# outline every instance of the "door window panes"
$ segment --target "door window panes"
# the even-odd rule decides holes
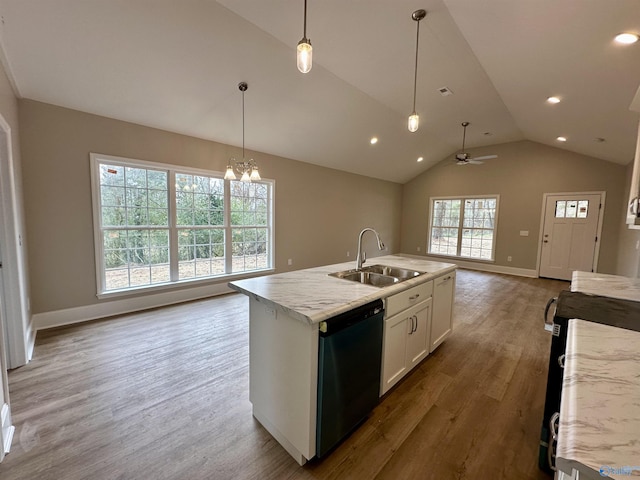
[[[555,218],[587,218],[588,214],[589,204],[588,200],[560,200],[556,201],[555,214]]]

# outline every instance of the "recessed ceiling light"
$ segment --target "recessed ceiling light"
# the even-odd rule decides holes
[[[417,162],[422,162],[424,159],[422,156],[420,157],[418,157]]]
[[[638,34],[630,33],[621,33],[615,37],[615,41],[620,44],[632,44],[638,41],[639,37],[640,38]]]
[[[550,96],[552,97],[547,98],[547,102],[553,104],[561,103],[560,102],[560,98],[554,96]]]
[[[567,140],[567,138],[562,136],[558,136],[560,137],[557,137],[557,141],[564,142],[568,141]]]
[[[376,137],[372,137],[370,141],[371,144],[373,145],[377,143],[378,142],[378,138]]]

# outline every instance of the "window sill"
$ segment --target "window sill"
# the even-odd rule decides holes
[[[431,253],[427,253],[427,256],[432,257],[440,258],[444,259],[465,261],[475,262],[489,264],[495,264],[495,259],[479,259],[471,257],[466,257],[450,255],[435,254]]]
[[[264,275],[274,273],[276,268],[265,268],[267,269],[256,270],[248,272],[237,273],[212,277],[185,280],[148,286],[133,287],[131,288],[99,293],[95,296],[99,299],[103,299],[133,296],[156,293],[161,291],[182,289],[210,284],[217,284],[230,281]]]

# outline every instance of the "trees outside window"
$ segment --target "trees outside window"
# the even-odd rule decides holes
[[[220,173],[189,170],[172,166],[101,155],[91,154],[98,294],[183,282],[272,268],[272,254],[273,182],[267,181],[255,182],[225,181]]]
[[[499,195],[492,196],[431,198],[431,217],[428,242],[428,252],[431,254],[494,261],[495,240]]]

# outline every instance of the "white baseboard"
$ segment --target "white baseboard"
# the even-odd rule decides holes
[[[88,321],[158,307],[234,292],[224,283],[219,284],[202,286],[141,296],[109,301],[103,301],[96,304],[60,310],[34,314],[32,318],[32,323],[36,331]]]
[[[537,270],[503,266],[489,263],[476,262],[460,260],[456,258],[450,258],[427,256],[425,258],[432,261],[452,263],[458,265],[460,268],[497,273],[533,278],[538,278],[538,274]]]
[[[15,431],[15,427],[11,423],[11,418],[9,405],[5,402],[0,409],[0,430],[1,428],[0,463],[3,459],[5,454],[9,453],[12,441],[13,436]]]

